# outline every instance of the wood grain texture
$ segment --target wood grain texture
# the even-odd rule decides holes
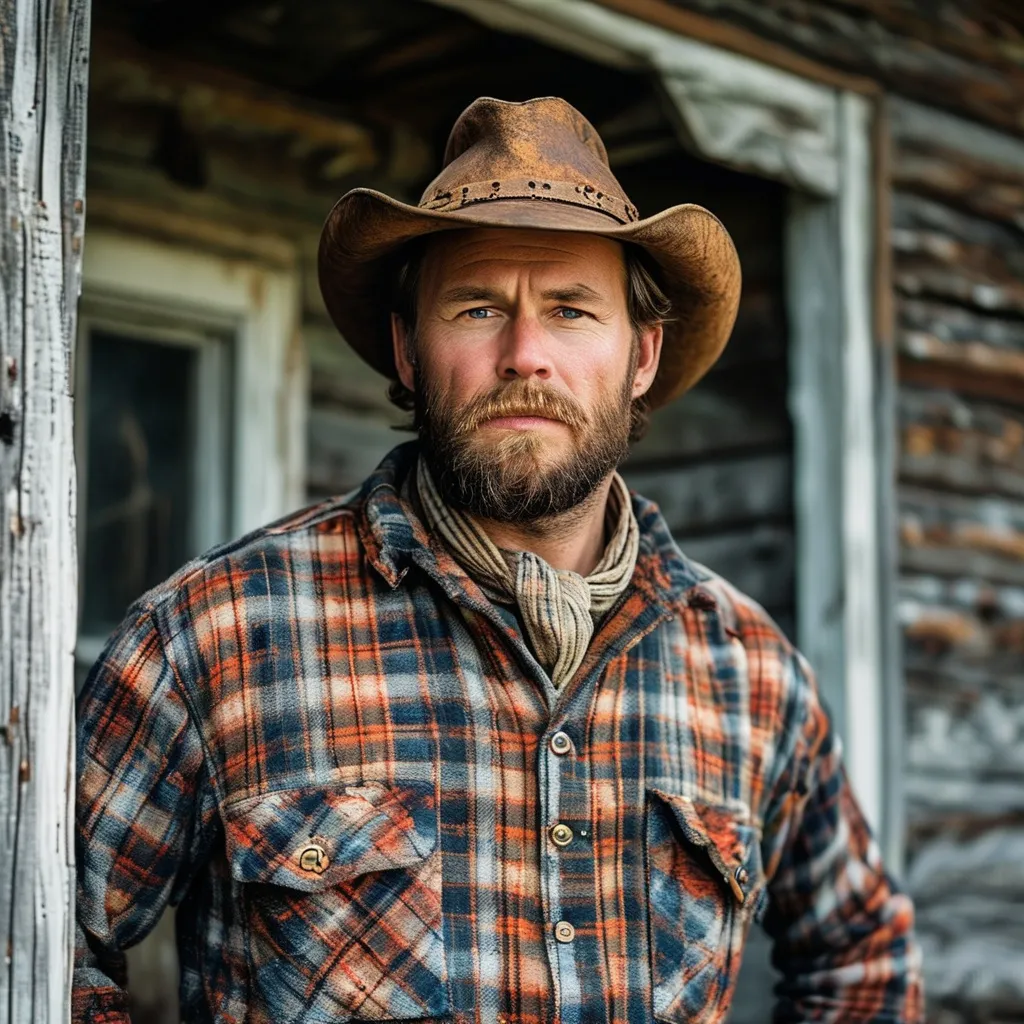
[[[0,6],[0,64],[5,68],[0,89],[0,181],[0,421],[0,651],[0,914],[0,939],[7,954],[0,963],[0,1023],[57,1024],[68,1017],[73,926],[73,848],[70,831],[73,790],[73,655],[76,621],[75,488],[72,442],[71,356],[79,282],[84,204],[84,141],[89,19],[88,0],[50,4],[5,0]]]
[[[900,579],[899,620],[904,639],[908,882],[917,904],[918,928],[925,953],[926,991],[952,1021],[991,1022],[1024,1019],[1024,940],[1018,921],[1024,886],[1020,868],[1024,838],[1024,326],[1024,241],[1020,214],[1024,183],[1024,141],[905,101],[892,102],[894,180],[893,231],[900,389],[898,400]]]
[[[993,5],[965,0],[952,0],[941,9],[922,3],[895,4],[881,0],[670,0],[674,7],[703,15],[755,34],[768,44],[776,44],[842,72],[867,78],[899,94],[933,105],[940,97],[942,105],[977,120],[1014,133],[1023,133],[1024,72],[1015,53],[1021,30],[1020,10],[1008,4],[996,14]]]

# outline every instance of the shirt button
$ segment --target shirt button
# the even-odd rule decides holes
[[[569,826],[563,823],[558,823],[551,828],[550,835],[552,840],[555,845],[561,847],[567,846],[573,840],[573,831]]]
[[[572,746],[571,741],[568,735],[562,731],[558,731],[553,734],[550,739],[550,747],[553,752],[558,755],[563,755],[569,752]]]
[[[312,843],[302,848],[295,856],[302,871],[318,874],[322,874],[330,864],[329,858],[324,848],[318,844]]]
[[[576,931],[573,925],[569,921],[558,921],[554,927],[554,935],[557,941],[564,943],[572,942],[575,937]]]

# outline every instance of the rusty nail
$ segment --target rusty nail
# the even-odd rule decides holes
[[[11,725],[15,725],[19,724],[20,718],[20,710],[19,706],[15,705],[11,707],[9,715],[9,722]]]
[[[10,528],[11,534],[18,539],[24,535],[24,524],[21,516],[17,514],[12,514],[10,522]]]
[[[31,777],[31,772],[29,760],[23,760],[20,765],[19,770],[19,782],[24,783],[28,782]]]
[[[81,214],[84,209],[84,205],[83,200],[79,198],[74,201],[73,208],[75,214]]]
[[[18,373],[17,362],[16,358],[12,356],[8,356],[6,362],[7,375],[10,382],[13,383],[17,380]]]

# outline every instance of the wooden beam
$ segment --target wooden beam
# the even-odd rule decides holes
[[[69,1019],[73,933],[74,851],[71,807],[74,795],[73,720],[77,577],[75,543],[75,482],[71,362],[79,287],[84,213],[84,137],[88,76],[89,0],[44,3],[40,0],[1,0],[0,5],[0,120],[0,266],[0,566],[0,949],[0,1024],[59,1024]]]
[[[326,109],[319,109],[315,101],[274,89],[223,69],[140,46],[129,37],[108,31],[98,32],[93,44],[92,87],[96,95],[113,95],[122,103],[158,103],[177,107],[189,124],[210,129],[244,125],[271,135],[291,137],[311,147],[338,151],[333,171],[337,177],[377,164],[378,156],[370,129]]]
[[[725,21],[678,7],[661,0],[593,0],[600,5],[670,31],[753,59],[829,87],[856,92],[869,96],[880,96],[883,90],[879,83],[870,78],[845,72],[801,55],[792,50]]]

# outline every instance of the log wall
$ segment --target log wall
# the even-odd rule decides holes
[[[891,3],[881,0],[604,0],[609,6],[669,19],[659,8],[705,15],[826,65],[879,82],[889,95],[892,182],[890,235],[897,357],[899,612],[905,684],[905,743],[890,784],[902,786],[906,815],[906,881],[916,898],[931,1019],[950,1024],[1024,1020],[1024,463],[1024,143],[1023,13],[1019,5],[989,0]]]
[[[905,641],[908,882],[916,896],[931,1003],[959,1020],[1010,1020],[1024,1017],[1024,607],[1024,223],[1018,198],[1024,185],[1024,142],[1012,148],[995,133],[966,132],[952,120],[915,105],[894,103],[892,236],[899,371],[899,527],[901,543],[900,619]]]

